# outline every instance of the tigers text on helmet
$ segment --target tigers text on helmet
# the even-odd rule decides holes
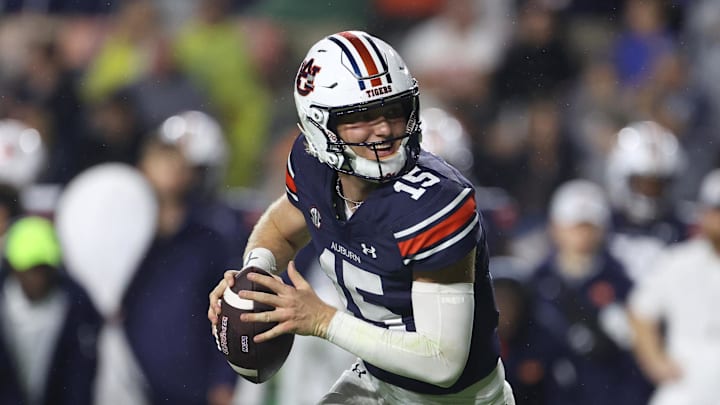
[[[672,182],[684,167],[684,153],[675,135],[665,128],[652,121],[633,122],[618,132],[616,142],[608,158],[607,177],[609,195],[614,205],[623,210],[627,216],[635,222],[646,223],[653,221],[663,214],[668,207]],[[649,179],[657,184],[656,190],[640,187],[638,179]]]
[[[416,164],[420,151],[419,93],[416,81],[411,75],[403,60],[393,48],[382,40],[360,31],[346,31],[328,36],[312,46],[300,67],[295,80],[294,97],[299,119],[299,125],[308,142],[308,151],[320,161],[337,171],[380,182],[392,180],[404,174]],[[378,157],[376,149],[389,141],[375,142],[347,143],[338,136],[336,128],[338,118],[344,115],[384,107],[396,103],[402,107],[406,120],[405,134],[395,139],[401,139],[401,149],[393,155],[382,159]],[[349,146],[359,146],[368,147],[376,152],[376,159],[360,158]]]

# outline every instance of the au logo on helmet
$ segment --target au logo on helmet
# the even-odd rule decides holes
[[[299,70],[296,81],[296,86],[298,94],[305,96],[311,93],[314,89],[314,80],[315,76],[321,69],[321,67],[314,64],[314,58],[304,61]]]

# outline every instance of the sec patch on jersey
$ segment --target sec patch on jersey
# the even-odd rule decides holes
[[[278,323],[240,322],[240,316],[244,313],[262,312],[274,310],[272,306],[241,298],[236,294],[242,290],[259,291],[274,294],[274,292],[266,287],[248,280],[247,274],[253,272],[269,275],[266,271],[255,267],[248,267],[237,274],[232,288],[225,289],[221,305],[221,314],[218,326],[218,348],[224,353],[229,364],[243,378],[254,383],[262,383],[270,379],[281,367],[288,356],[294,341],[294,334],[286,334],[262,343],[256,343],[252,340],[256,335],[265,332],[273,327]]]

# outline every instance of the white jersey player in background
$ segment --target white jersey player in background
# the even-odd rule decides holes
[[[676,404],[719,405],[717,384],[720,379],[720,312],[716,310],[720,305],[720,219],[720,169],[716,169],[704,177],[700,190],[698,223],[700,227],[700,236],[674,246],[661,253],[653,263],[656,269],[652,275],[643,279],[631,293],[629,303],[635,334],[635,351],[640,364],[646,374],[658,387],[651,401],[650,405],[672,405]],[[661,322],[665,327],[665,331],[661,333]]]

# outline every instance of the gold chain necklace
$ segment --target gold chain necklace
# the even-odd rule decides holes
[[[345,201],[347,203],[352,204],[352,205],[348,207],[353,211],[360,207],[363,203],[363,201],[356,201],[348,198],[344,196],[342,191],[341,188],[341,182],[339,177],[338,177],[335,188],[337,193],[339,197]]]

